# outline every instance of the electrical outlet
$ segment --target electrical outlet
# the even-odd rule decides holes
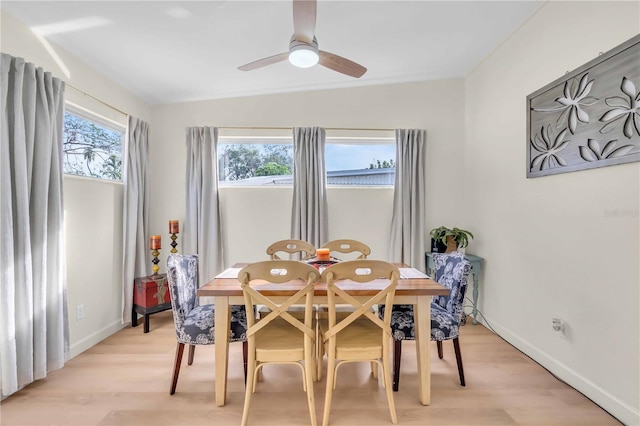
[[[560,333],[560,337],[564,338],[565,339],[567,338],[566,333],[566,327],[567,325],[565,321],[559,318],[552,318],[552,326],[553,330]]]
[[[85,317],[84,305],[78,305],[76,308],[76,321],[78,321],[84,319]]]

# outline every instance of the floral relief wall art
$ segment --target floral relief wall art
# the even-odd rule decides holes
[[[640,34],[537,91],[527,97],[527,177],[535,177],[632,162],[640,161]]]

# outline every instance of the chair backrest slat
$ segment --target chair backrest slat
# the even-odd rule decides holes
[[[353,253],[355,252],[360,253],[357,259],[365,259],[371,254],[371,250],[368,245],[359,241],[355,240],[347,239],[337,239],[328,242],[321,247],[325,248],[329,248],[330,252],[349,253]]]
[[[285,240],[277,241],[271,244],[266,250],[266,253],[274,260],[278,260],[282,258],[277,254],[281,252],[287,253],[291,256],[295,254],[299,256],[302,260],[311,258],[315,255],[316,251],[315,247],[311,244],[305,241],[293,239],[287,239]]]

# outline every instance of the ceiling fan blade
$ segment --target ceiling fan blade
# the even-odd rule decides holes
[[[264,58],[238,67],[238,70],[244,71],[248,71],[252,70],[280,62],[288,59],[289,52],[286,52]]]
[[[352,77],[359,78],[366,73],[368,69],[352,61],[337,55],[324,51],[319,51],[319,64],[336,71]]]
[[[316,22],[316,12],[317,0],[293,0],[293,12],[294,34],[295,38],[299,41],[311,44],[313,42]]]

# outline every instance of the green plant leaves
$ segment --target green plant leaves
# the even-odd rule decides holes
[[[453,237],[457,244],[460,249],[467,246],[469,242],[469,239],[473,239],[474,235],[470,231],[462,229],[456,227],[450,228],[444,226],[440,226],[440,227],[432,229],[430,232],[430,236],[435,240],[439,240],[446,245],[448,235],[449,236]]]

